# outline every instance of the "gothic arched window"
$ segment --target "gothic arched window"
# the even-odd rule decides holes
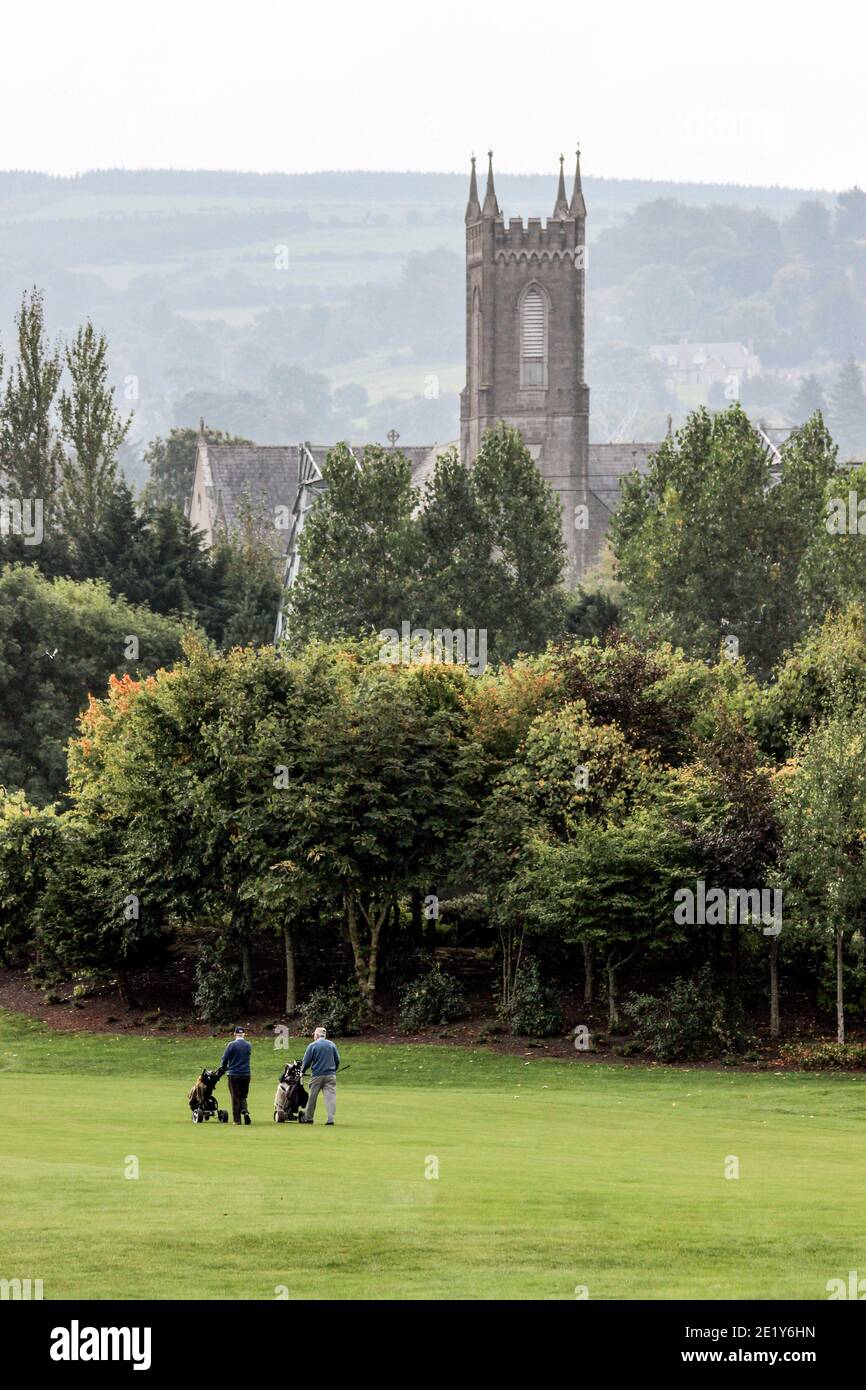
[[[477,390],[481,383],[482,328],[483,324],[480,295],[477,287],[473,293],[472,308],[471,331],[471,384]]]
[[[547,387],[547,305],[546,298],[538,286],[530,285],[524,293],[520,305],[520,385],[526,387]]]

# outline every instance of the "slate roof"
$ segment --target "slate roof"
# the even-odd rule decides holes
[[[204,485],[213,527],[224,527],[230,535],[239,527],[245,498],[249,498],[254,508],[269,525],[277,507],[284,506],[290,515],[297,496],[302,446],[222,445],[207,444],[207,467]],[[399,449],[411,463],[413,482],[420,486],[435,459],[436,445],[405,446],[400,445]],[[332,445],[308,445],[306,447],[320,469]],[[361,458],[365,445],[351,445],[352,451]]]
[[[277,506],[285,506],[291,511],[297,491],[299,464],[299,446],[213,445],[207,446],[207,460],[210,471],[209,497],[211,502],[211,513],[231,534],[239,523],[244,496],[251,500],[254,510],[271,520]]]
[[[620,478],[635,469],[643,475],[648,471],[650,455],[659,449],[659,443],[606,443],[590,444],[588,461],[589,489],[610,512],[614,511],[620,500]]]

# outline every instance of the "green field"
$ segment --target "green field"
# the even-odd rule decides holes
[[[200,1066],[217,1064],[221,1039],[62,1034],[0,1012],[0,1185],[0,1278],[42,1278],[45,1298],[230,1298],[397,1299],[573,1299],[581,1285],[592,1299],[823,1299],[827,1280],[866,1270],[866,1230],[862,1218],[862,1178],[866,1148],[866,1090],[861,1076],[738,1073],[560,1062],[444,1047],[344,1045],[351,1069],[340,1084],[336,1127],[275,1125],[270,1117],[274,1086],[287,1054],[255,1036],[250,1128],[191,1124],[185,1096]],[[725,1179],[731,1155],[739,1159],[739,1179]],[[139,1177],[123,1175],[136,1159]]]

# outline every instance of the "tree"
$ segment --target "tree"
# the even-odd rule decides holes
[[[536,841],[536,862],[531,871],[528,888],[537,920],[602,957],[607,985],[609,1030],[614,1031],[620,1026],[619,981],[621,970],[645,951],[670,947],[677,936],[672,909],[674,884],[682,881],[688,856],[683,841],[654,807],[641,805],[619,823],[604,819],[584,818],[566,842]]]
[[[550,664],[559,681],[560,698],[583,702],[593,723],[616,725],[632,747],[645,750],[674,765],[683,762],[693,748],[701,713],[713,688],[713,678],[703,663],[688,660],[668,644],[655,645],[620,630],[613,630],[602,640],[566,643],[555,650]]]
[[[554,915],[536,911],[545,875],[538,869],[541,844],[571,844],[582,832],[586,819],[619,825],[649,786],[653,760],[631,746],[617,725],[590,722],[584,701],[577,701],[542,711],[530,726],[516,760],[498,775],[465,846],[466,862],[487,894],[491,923],[498,933],[501,963],[501,999],[504,1006],[510,1004],[528,931],[551,929]],[[582,943],[587,991],[591,992],[593,938],[569,937]],[[561,938],[566,926],[557,918],[556,931]]]
[[[791,912],[816,935],[832,934],[836,987],[837,1042],[845,1043],[844,959],[846,942],[856,929],[862,929],[866,900],[866,712],[862,708],[851,715],[831,718],[812,732],[784,780],[780,808],[782,843],[780,877]]]
[[[60,352],[49,345],[45,328],[43,295],[34,287],[29,297],[25,294],[16,317],[18,357],[0,403],[0,469],[9,495],[22,499],[40,499],[46,514],[45,531],[50,534],[49,521],[62,460],[62,449],[55,425],[54,412],[62,368]]]
[[[681,643],[687,655],[712,661],[721,646],[746,659],[765,677],[784,650],[801,636],[818,602],[805,583],[804,563],[816,537],[826,539],[822,501],[827,486],[838,472],[834,445],[819,415],[812,418],[783,445],[780,483],[774,476],[763,443],[738,405],[712,417],[704,409],[693,413],[676,437],[662,442],[644,479],[635,473],[622,481],[623,504],[611,523],[613,547],[626,590],[624,610],[638,630]]]
[[[681,770],[667,792],[668,810],[675,828],[690,847],[692,858],[708,889],[757,891],[770,883],[778,853],[779,835],[773,767],[761,763],[756,743],[741,719],[732,718],[722,702],[714,710],[715,727],[692,763]],[[774,1038],[780,1034],[778,965],[779,937],[777,933],[769,938],[770,1034]],[[740,921],[728,921],[730,973],[734,981],[740,972]],[[711,955],[716,957],[717,936],[711,936]]]
[[[818,411],[824,418],[827,414],[827,404],[823,389],[819,380],[814,374],[809,374],[801,378],[789,412],[790,418],[795,424],[802,425]]]
[[[341,906],[361,997],[368,1010],[375,1004],[383,929],[398,897],[441,876],[468,826],[480,764],[465,706],[471,678],[460,668],[439,663],[402,667],[376,661],[361,665],[337,658],[338,697],[305,722],[300,777],[283,800],[284,843],[288,852],[279,871],[313,877],[319,897],[336,899]]]
[[[8,566],[0,574],[0,783],[10,789],[19,788],[38,805],[63,795],[66,772],[66,744],[91,691],[104,689],[111,673],[147,674],[175,660],[181,653],[182,629],[178,623],[112,597],[104,583],[49,580],[33,567]]]
[[[288,637],[297,646],[314,637],[322,639],[359,636],[374,630],[400,628],[403,620],[412,621],[416,589],[415,535],[412,515],[417,501],[408,460],[400,452],[369,446],[359,462],[346,445],[338,445],[328,454],[322,469],[326,490],[306,520],[300,542],[302,565],[288,615]]]
[[[63,821],[52,805],[43,810],[28,803],[22,792],[7,792],[3,787],[0,791],[0,962],[14,964],[19,956],[32,952],[36,945],[37,911],[47,880],[56,861]]]
[[[833,223],[832,214],[825,204],[817,200],[803,200],[783,225],[783,238],[792,250],[810,261],[820,261],[829,259],[833,245]]]
[[[863,459],[866,454],[866,401],[860,369],[853,356],[846,361],[839,374],[833,391],[831,416],[834,431],[842,451],[848,457],[855,456]]]
[[[471,469],[451,450],[438,458],[420,507],[408,461],[398,452],[369,447],[360,465],[344,445],[331,451],[322,472],[327,489],[308,517],[301,538],[302,571],[292,592],[288,621],[289,641],[297,645],[315,636],[325,640],[387,630],[400,631],[404,621],[430,632],[437,630],[485,633],[488,659],[510,660],[520,652],[537,651],[563,626],[564,602],[560,586],[564,559],[559,503],[537,470],[517,431],[504,426],[487,434]]]
[[[116,478],[117,453],[131,426],[132,416],[122,421],[114,402],[114,390],[107,385],[107,340],[103,334],[97,334],[90,320],[78,330],[74,343],[66,349],[65,360],[72,387],[61,393],[59,404],[61,434],[72,453],[63,461],[60,506],[63,528],[74,537],[92,535],[112,497]]]
[[[866,237],[866,193],[857,186],[839,194],[837,198],[836,217],[836,228],[838,236],[845,239],[859,240]]]
[[[147,505],[156,506],[169,503],[181,512],[185,510],[191,492],[195,467],[197,442],[202,435],[208,444],[251,444],[251,440],[206,426],[202,428],[174,427],[165,438],[157,437],[150,442],[144,452],[143,459],[148,466],[149,476],[145,491]]]
[[[550,637],[562,630],[565,598],[561,587],[565,554],[560,503],[538,470],[518,431],[503,424],[486,434],[472,466],[451,451],[438,457],[417,521],[422,568],[417,607],[424,626],[486,630],[490,659],[510,661],[519,653],[540,651]]]

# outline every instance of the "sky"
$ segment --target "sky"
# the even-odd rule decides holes
[[[866,183],[866,133],[862,72],[866,8],[849,0],[719,0],[713,5],[677,0],[532,5],[484,0],[327,0],[326,4],[249,0],[147,0],[120,4],[115,0],[5,0],[0,115],[2,167],[70,174],[94,168],[200,168],[294,172],[335,169],[456,171],[492,146],[498,170],[542,173],[581,143],[583,170],[596,176],[837,188]]]

